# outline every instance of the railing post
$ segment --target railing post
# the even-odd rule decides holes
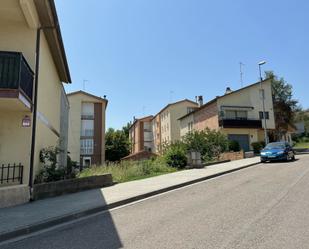
[[[1,171],[1,180],[0,182],[2,185],[3,181],[3,177],[4,173],[3,175],[4,169],[4,164],[2,164]]]
[[[16,164],[14,162],[13,169],[13,176],[12,181],[15,182],[15,172]]]
[[[19,179],[20,177],[19,181],[20,179],[20,184],[24,183],[23,182],[23,165],[21,165],[21,162],[19,165],[21,173],[20,172]]]
[[[9,176],[10,164],[8,164],[7,171],[7,183],[9,183]]]

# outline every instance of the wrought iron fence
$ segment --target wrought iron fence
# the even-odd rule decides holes
[[[5,164],[0,165],[0,185],[2,184],[6,184],[17,183],[22,184],[23,180],[23,166],[20,164],[14,164],[16,163],[12,164],[4,165]]]

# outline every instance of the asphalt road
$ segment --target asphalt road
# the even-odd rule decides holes
[[[171,192],[130,205],[84,219],[1,247],[1,249],[30,249],[49,248],[64,249],[123,248],[196,248],[211,248],[246,249],[250,248],[303,249],[309,248],[309,156],[298,156],[298,161],[287,163],[270,163],[258,165]]]

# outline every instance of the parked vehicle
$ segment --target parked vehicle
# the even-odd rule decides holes
[[[295,160],[295,153],[293,149],[288,142],[275,142],[274,143],[270,143],[266,145],[266,147],[262,150],[261,151],[260,156],[261,162],[272,161],[276,161],[285,160],[283,161]]]

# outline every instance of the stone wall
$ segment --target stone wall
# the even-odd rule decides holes
[[[242,151],[238,151],[240,152],[226,152],[221,154],[220,157],[220,161],[230,160],[230,161],[243,159],[244,157],[244,152]]]
[[[85,177],[86,178],[79,178],[59,181],[34,185],[32,200],[44,199],[42,198],[57,196],[69,193],[79,192],[80,191],[109,186],[113,185],[112,174],[105,174],[105,175]]]

